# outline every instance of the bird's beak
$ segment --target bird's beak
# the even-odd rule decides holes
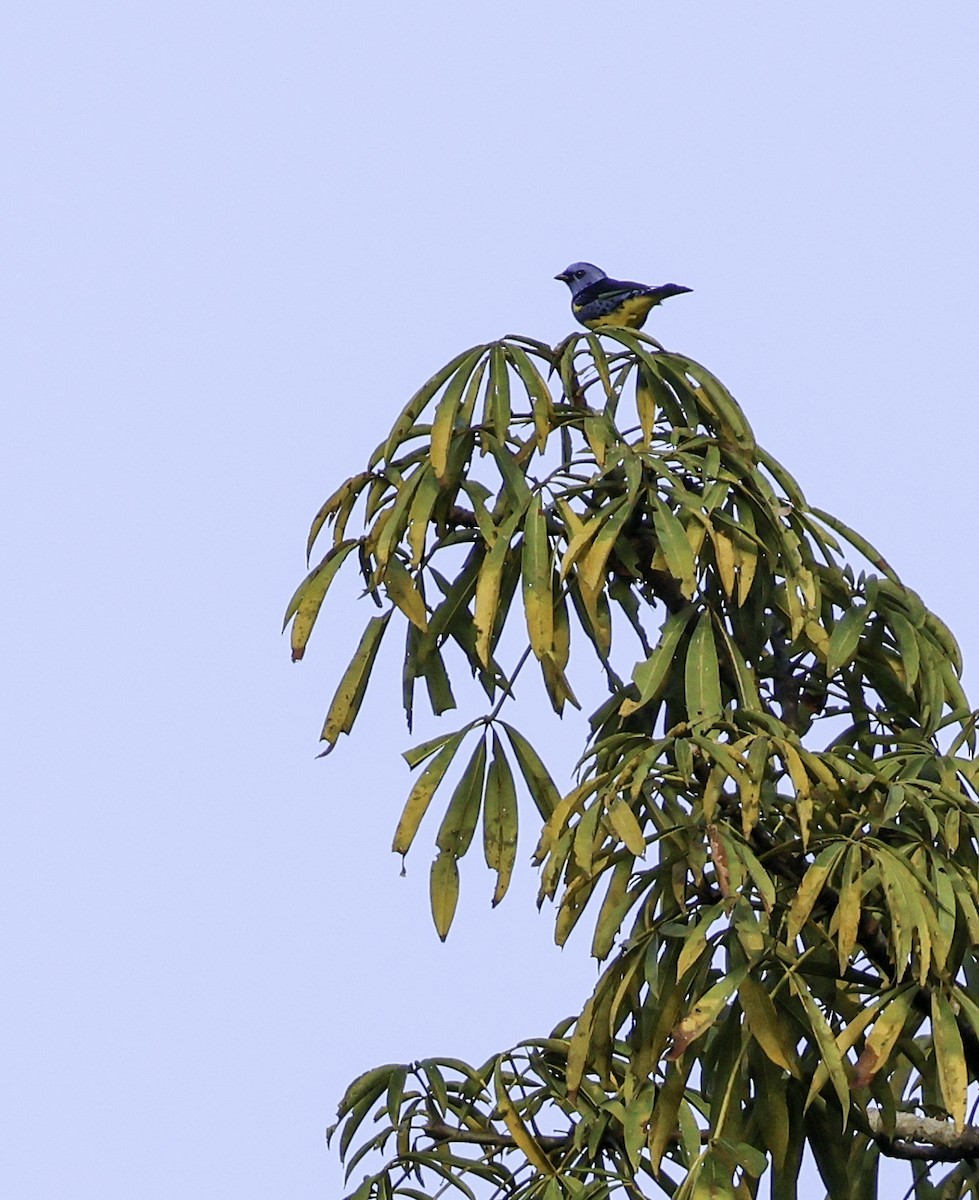
[[[570,277],[568,273],[564,272],[564,273],[557,274],[554,278],[559,281],[565,282],[567,283],[569,281]]]

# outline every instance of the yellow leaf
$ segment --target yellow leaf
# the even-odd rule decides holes
[[[390,612],[383,616],[372,618],[367,625],[356,650],[339,684],[330,706],[320,739],[329,743],[327,753],[332,749],[341,733],[349,733],[360,708],[381,639],[389,621]]]
[[[320,611],[326,593],[339,568],[357,542],[351,538],[332,548],[318,565],[312,570],[298,587],[287,608],[283,628],[288,624],[290,618],[295,617],[291,633],[292,661],[299,661],[303,656],[307,642]]]

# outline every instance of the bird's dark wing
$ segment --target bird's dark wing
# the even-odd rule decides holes
[[[654,290],[645,285],[633,282],[604,279],[589,285],[574,297],[574,307],[577,312],[587,309],[596,316],[614,312],[626,301],[634,297],[646,294]]]

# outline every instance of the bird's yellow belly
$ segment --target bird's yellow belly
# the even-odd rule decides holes
[[[625,301],[613,312],[603,316],[586,321],[587,327],[595,329],[605,326],[616,326],[634,329],[641,328],[655,302],[655,298],[647,296],[636,296]]]

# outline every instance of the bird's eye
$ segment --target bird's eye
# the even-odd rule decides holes
[[[579,270],[574,273],[574,278],[579,279],[583,278],[585,274],[584,270]]]

